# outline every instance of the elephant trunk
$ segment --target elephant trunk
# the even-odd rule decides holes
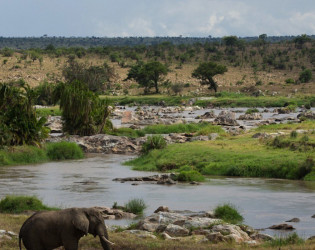
[[[100,241],[102,246],[104,250],[109,250],[111,249],[110,246],[115,244],[107,239],[106,238],[105,236],[98,236],[100,237]]]

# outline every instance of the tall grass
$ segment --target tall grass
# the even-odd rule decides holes
[[[229,223],[233,224],[237,224],[243,222],[244,218],[243,217],[239,212],[234,205],[230,204],[222,204],[224,205],[220,205],[215,208],[214,213],[215,217],[219,218]]]
[[[139,215],[143,214],[143,212],[147,207],[143,199],[131,199],[126,203],[124,207],[125,207],[125,211],[128,212],[133,213]]]
[[[82,150],[77,144],[69,142],[61,141],[63,142],[51,143],[50,143],[46,145],[46,149],[47,155],[50,160],[57,160],[76,159],[81,159],[85,156]]]
[[[277,248],[281,249],[281,247],[291,245],[300,245],[304,243],[305,242],[303,239],[299,237],[297,233],[293,233],[283,237],[277,237],[274,239],[265,243],[264,246],[269,247]]]
[[[18,146],[12,147],[5,149],[0,150],[0,166],[9,165],[23,165],[27,164],[42,163],[51,160],[79,159],[84,157],[83,151],[77,144],[68,142],[60,142],[58,143],[50,143],[46,145],[48,146],[42,148],[38,148],[33,146]]]
[[[31,211],[50,210],[55,210],[58,208],[49,207],[43,204],[41,200],[40,200],[34,196],[13,196],[9,195],[0,201],[0,212],[3,213],[21,213],[27,211]]]

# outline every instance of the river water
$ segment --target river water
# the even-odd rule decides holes
[[[298,223],[290,223],[295,227],[298,234],[303,237],[315,236],[315,219],[310,217],[315,214],[315,183],[309,182],[271,179],[251,178],[239,178],[211,177],[204,183],[198,186],[186,184],[181,184],[169,186],[149,184],[132,185],[128,183],[115,182],[111,180],[118,177],[126,177],[150,175],[153,173],[134,171],[120,163],[124,162],[131,156],[113,155],[94,155],[81,160],[59,162],[22,166],[0,167],[0,199],[9,194],[20,195],[35,195],[42,199],[44,203],[51,206],[66,207],[76,206],[80,207],[103,206],[112,206],[115,201],[122,205],[130,199],[135,198],[142,198],[149,205],[145,212],[149,216],[158,206],[165,205],[174,210],[208,211],[223,203],[232,203],[238,208],[245,218],[245,223],[257,229],[265,228],[275,224],[283,223],[287,220],[297,217],[302,221]],[[107,224],[127,224],[131,221],[107,221]],[[266,230],[265,233],[276,234],[271,230]]]

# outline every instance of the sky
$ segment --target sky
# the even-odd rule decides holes
[[[264,34],[271,36],[296,35],[306,34],[315,35],[315,0],[0,0],[0,37],[28,37],[33,36],[37,37],[45,35],[51,36],[80,37],[92,36],[101,37],[158,36],[213,37],[219,37],[231,35],[242,37]]]

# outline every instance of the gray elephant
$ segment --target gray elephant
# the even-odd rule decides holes
[[[67,250],[77,250],[79,239],[83,236],[89,233],[96,237],[98,234],[103,249],[109,250],[113,243],[108,240],[108,235],[104,220],[100,212],[93,208],[70,208],[57,211],[49,211],[37,212],[25,221],[20,230],[19,237],[19,246],[21,250],[21,239],[27,250],[50,250],[62,246]]]

